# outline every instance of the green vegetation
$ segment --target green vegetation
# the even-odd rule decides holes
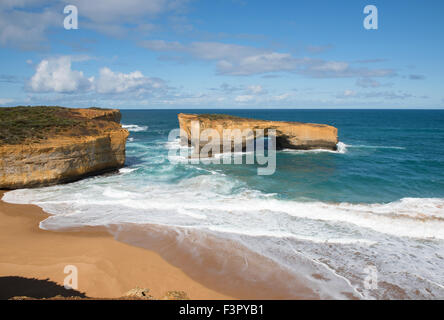
[[[59,134],[76,126],[84,126],[81,120],[75,119],[69,109],[55,106],[39,106],[35,107],[23,106],[14,107],[0,108],[0,144],[18,144],[25,141],[36,142],[46,138],[54,133]]]

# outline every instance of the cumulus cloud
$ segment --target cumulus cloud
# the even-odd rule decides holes
[[[188,55],[196,59],[216,62],[216,69],[218,74],[239,76],[283,72],[291,72],[303,74],[310,77],[319,78],[352,77],[381,77],[390,76],[395,74],[394,70],[388,69],[379,69],[357,68],[352,67],[349,62],[339,61],[329,61],[304,57],[302,58],[295,57],[290,54],[277,52],[267,49],[241,45],[216,42],[193,42],[186,45],[176,41],[172,42],[161,40],[140,41],[139,45],[150,50],[162,52],[173,52]]]
[[[93,79],[87,79],[81,71],[72,70],[71,65],[71,57],[66,56],[55,58],[42,60],[38,65],[35,73],[31,78],[29,84],[30,90],[34,92],[47,92],[70,93],[80,91],[85,91],[91,88]]]
[[[132,92],[145,93],[166,87],[163,80],[156,78],[145,77],[140,71],[135,71],[127,74],[123,73],[116,73],[105,67],[100,70],[100,74],[95,84],[95,88],[98,93],[123,93]]]
[[[82,71],[72,70],[72,63],[73,58],[68,56],[62,56],[57,58],[45,59],[38,64],[35,74],[31,78],[28,84],[29,91],[39,93],[46,93],[50,92],[57,93],[71,93],[92,92],[100,94],[123,94],[127,93],[150,94],[160,90],[166,90],[168,89],[164,81],[158,78],[144,76],[141,71],[136,71],[128,73],[113,72],[110,68],[105,67],[100,70],[98,76],[87,78]],[[73,60],[84,61],[81,57]]]

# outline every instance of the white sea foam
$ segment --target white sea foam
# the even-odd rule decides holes
[[[124,174],[130,173],[138,170],[140,168],[121,168],[120,170],[119,168],[119,173]]]
[[[393,146],[380,146],[362,145],[345,145],[350,148],[355,148],[372,149],[389,149],[402,150],[406,150],[406,148],[405,147]]]
[[[126,129],[131,132],[141,132],[146,131],[148,130],[148,126],[143,126],[132,124],[122,124],[122,126],[125,130]]]
[[[406,150],[406,148],[405,147],[393,146],[383,146],[361,145],[355,145],[347,144],[342,142],[338,142],[337,146],[337,150],[335,151],[323,149],[300,150],[288,149],[283,149],[282,151],[286,152],[297,153],[324,153],[322,152],[331,153],[343,154],[347,153],[349,148],[360,149],[385,149],[402,150]]]
[[[342,142],[338,142],[337,146],[337,150],[317,149],[304,150],[286,149],[280,150],[284,152],[294,153],[298,154],[298,153],[302,154],[307,153],[327,153],[344,154],[348,151],[347,150],[348,145],[347,145]]]
[[[78,223],[83,224],[81,219],[90,222],[89,206],[104,207],[109,214],[100,218],[100,223],[160,223],[175,224],[171,220],[171,215],[177,214],[179,209],[211,216],[217,221],[224,220],[234,232],[237,227],[240,232],[246,232],[245,226],[260,217],[259,230],[263,231],[273,217],[285,215],[296,218],[329,223],[344,223],[390,235],[423,239],[444,239],[444,199],[436,198],[429,199],[415,198],[406,198],[386,204],[361,204],[288,201],[267,197],[259,192],[246,188],[234,195],[232,190],[239,187],[238,183],[214,171],[211,175],[203,175],[183,180],[174,186],[167,184],[154,184],[124,189],[108,184],[101,186],[89,185],[81,189],[67,188],[59,186],[42,189],[16,190],[4,194],[4,201],[15,203],[34,203],[54,213],[66,212],[67,208],[81,209],[83,215],[78,215]],[[151,214],[157,210],[159,215],[165,214],[160,221]],[[317,230],[321,240],[326,239],[322,230]],[[124,173],[132,172],[134,168],[122,168]],[[59,222],[61,227],[66,223],[62,218]],[[53,212],[58,202],[62,206]],[[59,220],[54,216],[53,222]],[[97,207],[93,210],[97,215]],[[123,215],[122,211],[130,211]],[[98,194],[98,190],[105,189]]]
[[[444,198],[405,198],[389,203],[331,203],[316,201],[278,199],[277,195],[252,189],[240,179],[235,179],[213,168],[196,165],[171,165],[159,151],[157,144],[144,144],[139,141],[132,143],[128,153],[146,162],[143,166],[121,168],[120,174],[86,179],[74,183],[43,188],[16,190],[5,193],[3,200],[12,203],[34,203],[53,215],[40,223],[42,229],[59,230],[71,227],[94,226],[121,226],[127,224],[161,226],[176,230],[182,238],[187,236],[184,230],[193,230],[197,237],[193,243],[193,252],[198,252],[199,245],[204,245],[205,235],[209,234],[241,243],[250,250],[268,258],[296,273],[307,273],[309,278],[311,268],[333,283],[321,286],[329,298],[337,288],[339,279],[345,279],[348,286],[356,288],[362,285],[364,268],[370,263],[378,266],[378,276],[382,281],[402,287],[408,297],[444,298],[442,269],[444,265]],[[339,143],[337,153],[346,153],[350,145]],[[166,145],[164,141],[160,146],[173,148],[178,146],[178,140]],[[175,170],[188,170],[177,180]],[[311,262],[304,264],[299,260],[302,256]],[[321,267],[316,269],[317,264],[324,266],[324,274]]]
[[[427,288],[437,297],[444,297],[444,292],[432,283],[444,283],[444,276],[440,276],[444,257],[442,242],[444,238],[444,198],[404,198],[394,202],[366,204],[338,203],[281,200],[272,195],[248,188],[241,182],[215,172],[180,180],[175,184],[145,181],[143,185],[127,180],[123,184],[121,179],[131,179],[131,174],[89,179],[70,184],[38,189],[15,190],[5,193],[3,200],[8,202],[37,204],[53,215],[41,222],[41,228],[52,230],[86,226],[107,226],[129,224],[151,224],[179,230],[194,230],[196,234],[213,233],[218,236],[240,242],[249,249],[300,273],[300,262],[295,261],[293,249],[296,248],[314,263],[320,261],[334,270],[333,274],[322,274],[326,278],[336,277],[336,273],[357,287],[362,279],[360,275],[369,261],[378,265],[380,278],[387,282]],[[419,275],[428,281],[419,282],[411,278],[419,271],[410,267],[418,264],[428,260],[428,265]],[[391,266],[385,263],[396,260],[396,266],[406,272],[394,278]],[[329,293],[334,291],[334,287],[324,286]],[[192,243],[198,251],[199,239]],[[424,246],[423,241],[432,241]]]

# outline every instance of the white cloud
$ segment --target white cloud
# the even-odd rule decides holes
[[[266,92],[262,86],[260,85],[250,85],[249,87],[248,85],[248,90],[253,94],[262,94],[266,93]]]
[[[355,97],[357,96],[357,92],[353,90],[348,89],[346,90],[345,90],[336,95],[336,98],[343,99],[348,98]]]
[[[176,41],[172,42],[161,40],[140,41],[139,45],[150,50],[164,52],[173,52],[188,55],[197,59],[216,62],[216,69],[219,74],[230,75],[243,76],[268,73],[285,72],[293,72],[316,78],[360,77],[382,77],[394,75],[394,71],[390,69],[379,69],[357,68],[352,67],[348,62],[340,61],[329,61],[304,57],[299,59],[290,54],[286,53],[275,52],[267,49],[241,45],[216,42],[195,42],[185,45]]]
[[[180,13],[189,0],[78,0],[63,0],[59,1],[47,0],[0,0],[0,45],[29,50],[44,50],[48,45],[46,36],[50,28],[64,32],[63,25],[64,16],[63,9],[65,5],[74,5],[78,7],[80,20],[78,25],[82,29],[92,29],[101,33],[118,36],[124,36],[131,27],[138,32],[150,33],[156,26],[146,20],[153,20],[160,15]]]
[[[240,95],[235,98],[236,103],[237,102],[239,102],[243,103],[248,102],[254,99],[254,96],[252,95]]]
[[[291,94],[289,93],[282,93],[284,94],[274,96],[273,99],[273,100],[277,101],[281,101],[286,100],[290,97],[291,97]]]
[[[216,61],[217,70],[219,74],[242,75],[247,75],[281,71],[290,71],[295,69],[300,60],[294,58],[289,54],[273,52],[270,50],[234,44],[229,44],[217,42],[193,42],[188,45],[184,45],[176,41],[172,42],[161,40],[140,41],[140,45],[150,50],[159,51],[170,51],[188,54],[198,59],[212,61]]]
[[[345,97],[351,97],[356,95],[356,92],[353,90],[345,90],[343,94]]]
[[[35,73],[30,80],[29,87],[33,92],[50,92],[69,93],[88,90],[91,86],[93,79],[87,79],[81,71],[76,71],[71,69],[71,58],[68,56],[60,56],[62,57],[42,60],[38,65]]]
[[[128,30],[128,25],[136,26],[137,31],[143,30],[150,32],[155,27],[150,23],[146,23],[146,19],[152,19],[164,13],[180,11],[189,0],[93,0],[62,0],[67,4],[76,5],[84,20],[81,25],[86,28],[95,30],[109,35],[122,36],[126,34]]]
[[[135,19],[139,19],[143,17],[150,16],[152,17],[171,10],[175,10],[181,8],[188,1],[174,0],[102,0],[64,0],[65,3],[75,5],[77,6],[82,15],[94,22],[101,23],[109,23],[113,24],[117,22],[135,22]]]
[[[380,87],[381,85],[381,83],[372,79],[368,78],[361,78],[356,81],[356,85],[365,88],[373,88]]]
[[[60,26],[63,21],[62,14],[57,11],[49,9],[24,11],[20,9],[25,5],[37,4],[40,1],[23,1],[13,2],[9,1],[0,5],[0,46],[9,46],[26,50],[33,50],[45,48],[46,40],[45,34],[48,29],[56,25],[60,22]]]
[[[100,74],[95,84],[96,91],[99,93],[121,93],[132,92],[136,91],[140,93],[146,93],[153,90],[160,89],[165,87],[164,81],[160,79],[154,78],[145,77],[140,71],[135,71],[127,74],[121,73],[116,73],[112,71],[108,68],[103,68],[100,70]]]
[[[342,62],[332,61],[329,61],[321,63],[314,65],[311,69],[312,71],[331,72],[342,72],[346,71],[349,67],[348,63]]]
[[[140,70],[128,73],[113,72],[110,68],[105,67],[100,70],[98,77],[94,77],[86,78],[82,71],[72,70],[72,61],[85,61],[82,57],[61,56],[56,58],[44,59],[38,65],[35,73],[31,78],[28,84],[28,89],[33,92],[42,93],[46,92],[65,93],[78,93],[90,91],[100,94],[122,94],[127,93],[150,94],[156,91],[164,90],[168,89],[163,80],[158,78],[145,77]]]
[[[361,92],[357,92],[353,90],[346,90],[335,96],[340,99],[358,98],[370,101],[374,101],[374,99],[393,100],[402,100],[416,96],[409,93],[404,92],[400,91],[383,91]],[[423,98],[425,97],[420,97]]]

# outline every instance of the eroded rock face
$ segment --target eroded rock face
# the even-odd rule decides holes
[[[0,144],[0,189],[12,189],[30,187],[38,187],[77,180],[83,177],[100,173],[122,167],[125,162],[125,150],[126,140],[129,134],[127,130],[123,129],[119,123],[121,116],[119,110],[79,109],[69,109],[71,116],[81,122],[83,126],[74,130],[52,135],[43,140],[36,142],[24,142],[20,144]]]
[[[191,132],[192,122],[198,121],[201,134],[200,146],[201,148],[210,140],[207,135],[201,133],[208,129],[213,129],[217,131],[221,139],[231,137],[234,147],[234,135],[227,134],[227,129],[235,130],[238,129],[241,131],[251,129],[253,134],[244,136],[243,147],[249,139],[260,138],[255,131],[257,129],[263,129],[266,136],[267,130],[272,129],[276,130],[276,139],[277,149],[282,149],[286,148],[303,150],[318,149],[336,150],[338,141],[338,132],[337,128],[327,125],[296,122],[272,121],[260,120],[236,117],[216,114],[212,115],[204,115],[186,114],[180,113],[178,117],[180,128],[184,131],[186,136],[182,138],[182,144],[186,144],[191,145]]]

